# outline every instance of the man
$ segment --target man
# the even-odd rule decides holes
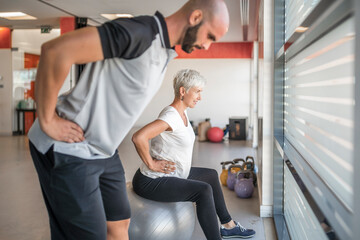
[[[172,47],[180,43],[183,50],[189,53],[195,49],[208,49],[212,43],[224,35],[228,31],[229,19],[228,10],[223,0],[190,0],[179,10],[165,19],[158,11],[154,16],[142,16],[130,19],[119,19],[108,22],[99,27],[90,27],[71,32],[46,43],[42,47],[41,57],[37,75],[35,92],[38,118],[29,132],[31,154],[38,173],[41,187],[49,215],[52,239],[109,239],[128,239],[128,229],[130,221],[130,209],[126,193],[124,172],[116,150],[119,145],[139,116],[161,85],[168,62],[177,55]],[[57,98],[58,93],[67,75],[72,64],[83,64],[88,62],[75,88],[68,94]]]

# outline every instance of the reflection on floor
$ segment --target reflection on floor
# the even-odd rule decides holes
[[[0,137],[0,153],[1,151],[0,163],[0,240],[49,240],[50,236],[47,216],[36,174],[28,149],[28,141],[27,137],[18,136],[14,137]],[[194,157],[193,166],[199,166],[213,168],[221,172],[220,161],[228,161],[240,157],[245,157],[249,155],[254,155],[254,151],[246,141],[227,141],[223,143],[196,142],[194,150]],[[240,222],[245,226],[254,229],[257,233],[253,240],[265,240],[265,235],[263,221],[259,216],[259,201],[257,189],[255,190],[252,198],[248,199],[241,199],[236,197],[235,193],[224,187],[223,190],[228,209],[234,219]],[[127,181],[131,181],[133,175],[141,163],[130,140],[130,134],[119,147],[120,157],[126,171],[126,177]],[[199,224],[197,224],[193,236],[192,240],[201,240],[205,239]]]

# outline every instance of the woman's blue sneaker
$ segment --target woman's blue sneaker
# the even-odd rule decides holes
[[[250,238],[255,235],[255,231],[252,229],[247,229],[243,227],[240,223],[234,221],[236,225],[234,228],[230,229],[226,229],[225,227],[221,226],[220,231],[222,238],[226,239],[231,238]]]

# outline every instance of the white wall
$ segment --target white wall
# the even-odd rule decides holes
[[[19,70],[23,70],[24,68],[24,52],[23,50],[19,50],[17,51],[12,51],[12,63],[13,71]]]
[[[51,40],[59,36],[60,36],[60,29],[52,29],[50,33],[42,34],[40,29],[16,29],[12,31],[12,48],[18,48],[18,51],[13,53],[13,66],[14,70],[20,70],[24,68],[24,60],[23,55],[25,52],[28,53],[40,55],[41,49],[41,45],[46,42]],[[74,74],[74,70],[71,70],[73,73],[69,74],[66,79],[59,93],[60,94],[67,92],[70,88],[74,86]],[[70,80],[70,76],[73,78]]]
[[[196,124],[206,118],[210,118],[212,126],[224,127],[228,124],[230,116],[249,116],[250,80],[250,67],[251,59],[174,59],[169,65],[162,86],[136,123],[135,126],[142,126],[156,119],[159,113],[163,108],[171,103],[174,97],[172,85],[173,76],[181,69],[190,68],[199,71],[207,80],[207,84],[204,89],[202,96],[202,100],[197,104],[196,108],[188,110],[189,120],[192,120]]]
[[[50,33],[45,34],[41,34],[41,33],[40,29],[14,29],[12,32],[12,47],[15,48],[19,48],[19,51],[40,55],[41,46],[43,43],[60,36],[60,29],[52,29]]]
[[[12,75],[12,56],[11,49],[0,49],[0,135],[11,135],[12,133]]]

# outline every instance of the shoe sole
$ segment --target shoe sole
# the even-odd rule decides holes
[[[223,239],[238,238],[245,238],[243,239],[247,238],[250,238],[256,235],[254,234],[255,235],[243,236],[222,236]]]

